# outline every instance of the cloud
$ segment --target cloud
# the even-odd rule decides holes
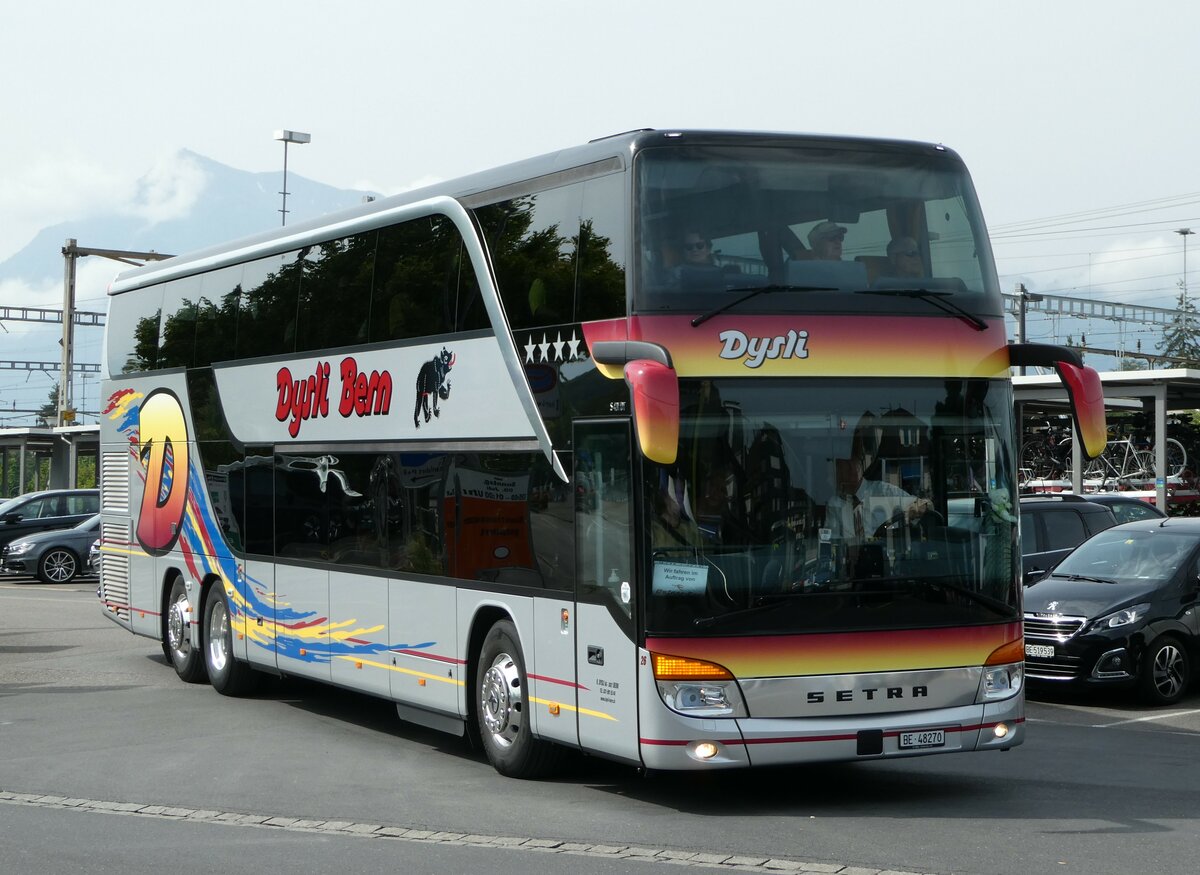
[[[138,181],[136,192],[132,200],[122,211],[143,218],[152,224],[186,216],[197,202],[208,184],[208,175],[191,153],[181,152],[159,159],[150,171]]]
[[[0,260],[21,249],[44,227],[109,209],[125,197],[129,186],[128,179],[80,156],[45,153],[29,163],[7,168],[0,178]]]

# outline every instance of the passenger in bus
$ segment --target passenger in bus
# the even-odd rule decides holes
[[[920,277],[926,275],[920,252],[914,238],[903,236],[894,238],[887,246],[887,265],[883,272],[884,276],[895,277]]]
[[[683,235],[681,241],[681,247],[683,254],[683,265],[718,267],[717,262],[713,254],[711,240],[707,235],[695,229],[688,229]]]
[[[691,505],[690,491],[686,482],[679,472],[664,469],[661,473],[659,486],[654,495],[655,516],[651,524],[652,549],[672,550],[684,547],[695,548],[701,544],[701,538]]]
[[[825,526],[833,539],[857,544],[873,536],[882,525],[899,519],[902,513],[904,521],[911,525],[926,513],[933,506],[927,499],[915,497],[899,486],[883,480],[865,477],[868,464],[866,447],[862,439],[855,437],[849,459],[835,459],[836,494],[826,503]]]
[[[827,220],[819,223],[809,232],[808,239],[814,259],[840,261],[843,254],[843,243],[847,228]]]
[[[721,265],[712,246],[711,237],[706,233],[693,227],[684,231],[679,240],[679,246],[682,253],[682,260],[673,271],[673,282],[685,290],[701,292],[706,291],[721,291],[729,286],[728,276],[739,274],[739,269],[733,265]]]

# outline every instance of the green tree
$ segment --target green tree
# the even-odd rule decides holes
[[[55,382],[49,393],[47,403],[41,407],[36,415],[38,425],[42,427],[49,427],[58,425],[58,405],[59,383]]]
[[[1192,366],[1200,366],[1200,341],[1197,337],[1197,331],[1200,327],[1200,313],[1190,300],[1185,289],[1180,282],[1181,290],[1176,302],[1176,308],[1180,314],[1179,318],[1164,330],[1163,338],[1157,348],[1162,354],[1180,359],[1182,363]]]

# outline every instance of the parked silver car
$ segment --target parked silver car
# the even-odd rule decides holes
[[[51,530],[23,536],[7,544],[0,553],[0,572],[11,575],[34,575],[45,583],[68,583],[84,572],[89,549],[99,536],[100,516],[96,514],[73,528]]]

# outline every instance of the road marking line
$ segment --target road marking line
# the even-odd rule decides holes
[[[834,873],[849,871],[864,873],[881,871],[834,863],[809,863],[775,858],[636,846],[595,844],[526,837],[482,835],[343,821],[302,820],[264,814],[249,814],[185,808],[12,792],[0,789],[0,804],[7,804],[235,826],[337,835],[341,836],[531,851],[546,853],[623,859],[721,871],[744,871],[777,873],[781,871],[814,871]]]
[[[1200,715],[1200,709],[1193,709],[1189,710],[1162,714],[1158,714],[1137,718],[1128,719],[1106,724],[1092,724],[1092,728],[1109,728],[1123,725],[1167,719],[1175,717],[1194,715]]]

